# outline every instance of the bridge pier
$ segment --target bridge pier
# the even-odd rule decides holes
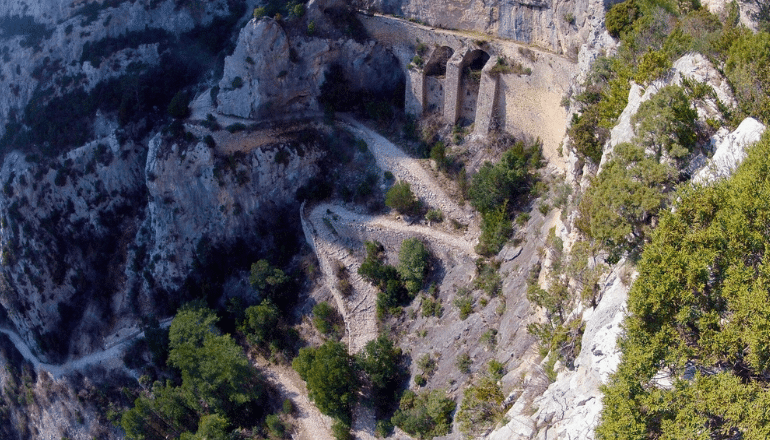
[[[425,110],[425,103],[426,99],[425,90],[425,75],[423,69],[407,69],[406,81],[405,112],[410,115],[417,117],[421,116]]]
[[[457,50],[447,63],[446,67],[446,71],[444,95],[445,99],[444,112],[444,117],[447,122],[454,125],[458,121],[460,114],[461,88],[463,62],[466,52],[465,50]]]
[[[491,56],[484,66],[482,72],[477,103],[474,130],[474,134],[483,135],[488,134],[494,121],[494,114],[496,106],[496,100],[498,92],[498,83],[499,75],[491,74],[491,69],[496,65],[496,59]]]

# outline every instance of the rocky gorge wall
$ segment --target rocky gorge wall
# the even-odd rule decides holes
[[[419,20],[436,27],[480,32],[536,46],[551,51],[576,57],[581,45],[590,39],[590,33],[603,26],[604,8],[618,1],[608,0],[463,0],[440,2],[429,0],[362,0],[356,4],[362,9],[389,14],[395,14]]]
[[[70,0],[29,0],[4,2],[0,7],[0,49],[3,61],[0,65],[0,87],[11,92],[0,95],[0,136],[5,132],[6,124],[14,121],[22,115],[26,106],[34,96],[47,99],[78,88],[89,90],[101,81],[125,74],[127,67],[133,63],[157,65],[159,60],[158,43],[135,44],[112,53],[96,65],[89,60],[81,60],[85,46],[110,37],[114,38],[128,33],[155,29],[174,34],[186,32],[198,25],[208,25],[213,19],[230,14],[227,0],[200,2],[196,8],[178,8],[173,0],[152,2],[134,1],[112,1],[81,3]]]

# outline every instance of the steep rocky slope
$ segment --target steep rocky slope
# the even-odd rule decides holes
[[[403,219],[364,214],[355,206],[317,205],[302,218],[296,191],[316,184],[338,152],[327,145],[334,132],[318,122],[266,123],[321,116],[329,96],[393,102],[403,107],[405,87],[423,73],[409,64],[422,42],[369,40],[340,1],[311,1],[303,18],[243,20],[231,39],[180,91],[179,96],[193,99],[193,117],[174,121],[158,106],[135,120],[122,120],[130,100],[117,100],[117,107],[87,115],[86,141],[57,150],[44,143],[28,150],[5,150],[0,175],[0,233],[2,326],[42,362],[59,363],[115,348],[115,342],[136,334],[142,317],[171,315],[180,303],[193,298],[218,299],[224,278],[243,286],[249,263],[264,255],[295,252],[303,238],[312,242],[327,281],[311,292],[307,304],[332,297],[357,327],[347,333],[350,349],[356,352],[380,330],[374,317],[374,290],[356,277],[357,296],[343,301],[334,288],[332,258],[357,271],[364,240],[382,240],[392,261],[403,237],[422,237],[435,253],[435,299],[446,306],[443,316],[420,316],[425,297],[416,300],[401,318],[389,323],[412,360],[411,377],[422,374],[415,360],[432,355],[437,371],[426,379],[428,389],[445,389],[459,402],[464,387],[485,371],[488,360],[500,361],[507,372],[500,380],[510,421],[483,434],[489,438],[591,438],[602,405],[598,387],[619,362],[615,340],[620,332],[631,271],[621,262],[604,275],[595,308],[579,306],[569,314],[585,324],[581,350],[571,365],[557,364],[558,377],[550,385],[528,325],[543,318],[525,298],[531,267],[548,266],[550,255],[542,249],[551,227],[568,247],[574,240],[574,214],[545,209],[517,228],[515,243],[507,245],[494,261],[500,264],[501,294],[485,297],[473,283],[478,276],[474,250],[480,220],[469,206],[460,206],[434,188],[442,178],[429,162],[408,158],[387,140],[349,119],[339,124],[367,143],[379,168],[412,183],[425,204],[441,210],[457,224],[405,224]],[[0,96],[0,133],[23,134],[24,111],[77,91],[89,93],[112,78],[129,83],[136,70],[166,65],[175,38],[192,30],[208,29],[243,6],[240,2],[110,1],[89,3],[29,0],[0,4],[0,86],[10,91]],[[373,0],[355,4],[368,13],[395,14],[457,32],[436,39],[457,40],[469,53],[485,45],[534,66],[529,75],[511,75],[511,113],[519,96],[547,96],[550,104],[578,89],[594,58],[615,49],[615,43],[604,30],[604,10],[611,2],[582,0],[451,1]],[[0,385],[17,393],[1,407],[7,438],[120,437],[105,418],[107,404],[92,383],[133,384],[134,380],[93,370],[91,364],[77,369],[83,380],[52,379],[46,371],[35,375],[2,334],[0,364],[7,366]],[[686,78],[710,83],[717,95],[697,108],[701,121],[717,118],[716,98],[729,107],[735,104],[718,69],[696,54],[678,59],[668,79],[644,88],[632,86],[629,103],[604,150],[605,159],[616,145],[635,136],[631,116],[662,87]],[[702,168],[705,157],[694,159],[689,170],[705,179],[712,173],[722,175],[740,159],[742,148],[765,128],[749,119],[731,134],[721,130],[713,138],[715,168]],[[562,127],[548,132],[550,171],[563,172],[574,189],[585,189],[597,168],[584,165],[567,149],[568,161],[556,154]],[[474,167],[493,155],[478,132],[455,150],[474,157]],[[354,427],[361,437],[373,436],[373,417],[362,417]],[[455,305],[469,292],[475,305],[466,320]],[[564,120],[570,112],[559,108],[535,121]],[[457,372],[457,358],[465,353],[473,361],[468,373]],[[538,55],[518,49],[499,38],[538,46]],[[530,123],[523,136],[538,135],[536,123]],[[743,8],[742,19],[750,20],[752,9]],[[287,375],[274,373],[271,379],[280,383]],[[704,1],[716,12],[722,5]],[[451,438],[461,437],[456,425]]]

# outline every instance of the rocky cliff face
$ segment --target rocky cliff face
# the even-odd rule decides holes
[[[383,46],[374,41],[358,42],[351,38],[331,39],[296,36],[291,40],[281,24],[270,18],[250,21],[241,31],[235,51],[226,58],[224,72],[219,87],[217,112],[244,118],[266,119],[279,114],[291,114],[299,112],[316,112],[322,109],[318,101],[321,91],[321,86],[328,76],[335,74],[329,67],[335,65],[340,67],[336,74],[342,74],[353,92],[363,90],[376,94],[398,89],[398,83],[403,81],[403,75],[394,56]]]
[[[445,28],[470,30],[488,33],[500,37],[535,45],[546,49],[576,57],[581,45],[591,39],[591,34],[603,27],[604,8],[618,1],[587,0],[465,0],[442,2],[427,0],[362,0],[359,4],[361,8],[418,19],[431,25]]]
[[[200,2],[194,7],[177,7],[173,0],[147,2],[113,1],[83,3],[70,0],[29,0],[17,2],[4,2],[0,7],[0,50],[3,60],[0,64],[0,87],[11,92],[0,95],[0,134],[4,133],[7,123],[16,121],[33,96],[38,100],[51,98],[79,88],[90,90],[101,81],[124,74],[130,64],[158,65],[158,41],[112,43],[112,50],[97,62],[82,57],[86,45],[148,29],[155,29],[175,35],[188,31],[199,25],[208,25],[213,19],[230,13],[227,0]]]
[[[316,142],[276,144],[247,150],[232,151],[227,156],[217,152],[202,142],[189,145],[165,142],[159,134],[150,140],[145,170],[148,192],[148,215],[144,226],[149,233],[147,252],[152,265],[150,272],[153,283],[169,291],[179,289],[189,274],[195,261],[205,257],[201,248],[207,246],[225,246],[240,241],[252,243],[256,247],[269,247],[261,241],[270,241],[272,232],[276,232],[288,223],[288,219],[279,219],[283,208],[293,213],[294,196],[297,190],[318,172],[317,162],[323,155]]]

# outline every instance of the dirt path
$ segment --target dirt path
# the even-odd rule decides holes
[[[377,164],[383,171],[390,171],[398,179],[409,183],[413,192],[425,203],[431,207],[440,209],[446,217],[456,220],[468,226],[464,235],[465,239],[471,241],[477,238],[479,233],[476,217],[476,212],[468,206],[460,206],[448,195],[431,174],[424,169],[417,160],[408,156],[403,150],[370,128],[354,119],[349,115],[341,115],[340,120],[342,125],[358,137],[364,140],[373,154]]]
[[[427,171],[414,159],[410,157],[394,144],[368,127],[344,114],[340,123],[358,137],[365,141],[380,169],[391,171],[399,179],[409,182],[416,195],[431,206],[440,208],[444,215],[470,225],[461,237],[421,225],[410,225],[386,216],[371,216],[352,212],[340,206],[324,203],[315,206],[310,213],[305,213],[304,204],[301,210],[302,224],[306,239],[317,255],[326,287],[331,291],[340,312],[344,319],[348,335],[349,351],[355,353],[362,349],[366,343],[377,337],[376,303],[377,289],[358,275],[360,263],[353,255],[340,231],[344,229],[355,230],[365,236],[385,235],[406,238],[417,235],[427,238],[431,246],[475,256],[474,245],[478,232],[472,209],[460,206],[452,200]],[[335,273],[335,266],[340,263],[347,269],[354,293],[346,299],[337,287],[338,279]]]
[[[26,360],[32,364],[37,372],[47,372],[55,379],[76,372],[83,372],[87,367],[99,366],[109,370],[124,368],[122,357],[126,349],[130,343],[144,337],[144,331],[134,332],[115,342],[111,343],[108,347],[85,356],[70,360],[60,365],[44,363],[34,354],[26,343],[14,331],[7,329],[0,329],[0,332],[8,336],[18,350]],[[169,318],[160,322],[161,327],[168,327],[173,319]]]
[[[290,399],[294,405],[294,416],[297,423],[296,430],[292,434],[292,439],[303,440],[332,440],[331,427],[333,422],[331,418],[322,414],[309,400],[305,384],[296,372],[288,366],[270,364],[263,361],[258,361],[254,364],[261,370],[267,382],[280,392],[282,399]]]

